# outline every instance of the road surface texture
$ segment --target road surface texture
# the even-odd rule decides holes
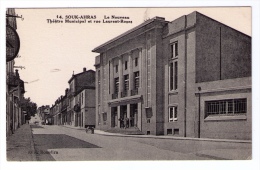
[[[138,136],[108,135],[97,130],[95,134],[91,134],[87,133],[83,130],[65,127],[66,126],[54,126],[42,125],[40,126],[31,126],[32,130],[34,146],[35,150],[33,151],[36,155],[36,159],[39,161],[76,161],[99,160],[242,160],[251,159],[252,151],[252,146],[251,142],[246,142],[206,140],[196,140],[176,139],[167,137],[147,136],[146,135]]]
[[[15,131],[15,133],[8,137],[7,140],[7,149],[6,147],[7,155],[7,161],[36,161],[36,158],[34,152],[34,145],[32,137],[32,133],[31,128],[29,124],[25,124],[23,125]]]

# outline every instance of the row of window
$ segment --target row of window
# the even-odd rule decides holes
[[[135,72],[134,73],[134,89],[138,89],[139,87],[139,71]],[[128,75],[124,75],[124,91],[128,91],[129,89],[129,75],[127,74]],[[115,87],[114,91],[116,95],[119,91],[119,77],[118,77],[114,79],[114,83]]]
[[[124,70],[127,70],[128,68],[128,61],[125,61],[124,64]],[[135,58],[134,61],[134,66],[137,67],[138,65],[138,58]],[[115,71],[117,74],[118,70],[118,65],[119,64],[115,65]]]
[[[170,91],[175,90],[177,90],[178,86],[178,61],[176,60],[178,56],[178,42],[174,42],[171,46],[170,48],[171,50],[171,59],[175,59],[174,60],[170,62],[169,71],[169,89]],[[138,89],[139,85],[139,72],[135,72],[134,75],[134,89]],[[124,91],[130,90],[129,89],[129,75],[124,75]],[[115,89],[114,93],[117,94],[119,91],[119,78],[115,78],[114,81]],[[100,91],[100,69],[98,72],[98,91]],[[134,58],[134,65],[137,66],[138,66],[138,57]],[[125,61],[124,64],[124,69],[127,70],[128,68],[128,61]],[[118,70],[118,65],[119,64],[115,65],[115,71],[117,74]],[[99,102],[99,99],[98,100]]]
[[[170,52],[171,56],[171,59],[177,58],[178,56],[178,43],[177,41],[171,44],[170,43],[171,54]],[[134,63],[135,67],[138,66],[138,57],[135,57],[134,59]],[[124,69],[127,70],[128,66],[128,61],[125,61],[124,64]],[[118,72],[118,65],[119,64],[115,65],[115,71]]]
[[[206,114],[207,116],[224,115],[230,115],[245,114],[247,111],[247,101],[244,97],[243,99],[231,99],[223,100],[207,101],[205,102],[206,110]]]
[[[239,99],[228,99],[222,100],[206,101],[205,104],[205,117],[210,116],[226,116],[245,115],[247,112],[247,100],[246,98],[243,98]],[[176,106],[171,106],[170,108],[169,106],[168,120],[169,122],[173,122],[179,120],[177,119],[178,115],[178,107]]]

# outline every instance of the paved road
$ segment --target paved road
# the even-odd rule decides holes
[[[33,135],[33,139],[35,146],[36,158],[40,161],[71,161],[94,160],[210,160],[215,159],[219,160],[232,159],[250,159],[251,155],[251,144],[249,143],[216,142],[208,141],[180,140],[167,139],[145,138],[111,136],[107,136],[96,134],[86,134],[84,130],[73,129],[62,126],[49,126],[36,126],[32,127]]]

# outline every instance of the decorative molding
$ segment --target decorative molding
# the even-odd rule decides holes
[[[246,120],[247,118],[247,116],[245,115],[235,115],[233,116],[209,116],[204,119],[205,122],[212,121],[225,121],[240,120]]]
[[[111,99],[108,103],[109,106],[121,105],[130,103],[139,102],[142,100],[142,95],[135,95],[137,96],[133,96],[121,98],[112,100]]]
[[[237,91],[241,90],[239,91],[246,90],[250,90],[252,89],[251,85],[247,86],[234,87],[226,88],[220,88],[216,89],[202,90],[199,92],[195,92],[195,95],[201,94],[214,93],[222,92],[233,91]]]

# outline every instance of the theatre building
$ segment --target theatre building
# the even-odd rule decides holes
[[[95,60],[96,74],[96,129],[107,130],[114,128],[122,128],[137,129],[147,135],[172,135],[182,137],[240,139],[251,139],[251,123],[252,119],[251,100],[251,37],[204,15],[195,11],[170,22],[159,16],[148,20],[132,29],[97,47],[92,51],[99,53]]]

